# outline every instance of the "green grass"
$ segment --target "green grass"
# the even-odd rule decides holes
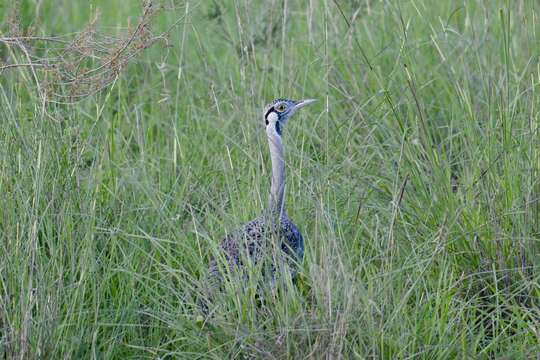
[[[156,25],[163,29],[185,16],[170,36],[171,49],[156,45],[129,66],[111,87],[74,105],[47,105],[45,116],[28,68],[0,73],[0,357],[11,358],[26,350],[26,357],[58,358],[258,358],[447,359],[476,358],[536,359],[540,350],[540,137],[539,2],[531,0],[493,1],[261,1],[238,0],[229,2],[189,1],[176,12],[161,14]],[[307,249],[298,283],[283,282],[262,306],[254,301],[252,283],[229,281],[213,318],[202,326],[196,302],[208,259],[224,234],[261,213],[269,190],[269,161],[261,114],[263,105],[276,97],[317,98],[321,101],[298,114],[285,129],[288,213],[303,233]],[[69,33],[83,28],[96,8],[101,10],[100,30],[115,33],[140,11],[136,1],[44,1],[38,11],[35,1],[22,1],[22,23],[35,26],[37,34]],[[9,52],[1,45],[0,59],[6,60]],[[2,14],[11,5],[0,4]]]

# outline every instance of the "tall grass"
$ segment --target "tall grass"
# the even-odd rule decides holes
[[[538,358],[540,337],[539,108],[539,3],[531,0],[499,1],[259,1],[210,2],[185,0],[184,13],[162,13],[158,26],[165,28],[186,15],[170,38],[170,48],[152,47],[105,91],[72,105],[49,104],[44,111],[28,68],[0,73],[0,215],[0,353],[1,357],[57,358],[356,358],[361,359]],[[303,232],[307,251],[296,283],[287,280],[267,293],[262,304],[254,300],[254,284],[230,281],[210,319],[202,318],[196,303],[209,258],[223,235],[260,213],[266,203],[270,180],[267,148],[260,111],[266,102],[281,97],[320,99],[319,103],[297,115],[285,128],[288,214]],[[22,22],[45,34],[68,33],[83,27],[97,7],[101,10],[100,28],[113,32],[138,12],[137,5],[120,1],[22,1]],[[8,50],[0,48],[0,58],[8,58]]]

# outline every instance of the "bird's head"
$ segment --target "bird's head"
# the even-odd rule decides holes
[[[264,119],[267,132],[276,133],[281,136],[283,128],[290,117],[299,109],[316,101],[313,99],[308,99],[297,101],[285,99],[276,99],[265,107],[264,114]]]

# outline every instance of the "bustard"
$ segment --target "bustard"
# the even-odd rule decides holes
[[[284,152],[282,139],[283,129],[286,123],[297,110],[316,101],[312,99],[297,101],[285,99],[276,99],[264,108],[264,120],[271,158],[272,168],[271,188],[267,207],[262,215],[244,225],[240,228],[226,236],[221,242],[220,248],[231,270],[235,270],[244,265],[244,261],[248,259],[253,263],[257,263],[265,256],[265,252],[273,247],[269,246],[272,238],[278,240],[278,244],[274,248],[281,249],[288,259],[293,261],[301,261],[304,253],[304,246],[302,236],[296,225],[288,217],[284,206],[285,172]],[[209,275],[214,288],[221,277],[220,271],[216,259],[211,259],[209,267]],[[276,271],[274,264],[272,264],[272,272]],[[206,304],[202,304],[205,309]]]

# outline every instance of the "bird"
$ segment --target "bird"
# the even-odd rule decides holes
[[[242,269],[246,264],[246,259],[256,265],[264,258],[276,258],[268,254],[273,249],[280,249],[285,256],[293,274],[295,263],[302,261],[304,254],[304,245],[303,238],[299,229],[289,218],[286,210],[284,198],[285,188],[285,169],[283,135],[285,125],[292,116],[300,109],[316,101],[315,99],[306,99],[298,101],[279,98],[264,107],[263,118],[270,153],[271,165],[271,183],[268,204],[261,215],[228,234],[221,240],[219,249],[231,271]],[[209,281],[214,288],[221,282],[222,276],[216,258],[211,258],[208,268]],[[273,279],[277,264],[271,264]],[[277,240],[277,244],[272,243],[272,239]],[[202,303],[204,309],[206,304]]]

